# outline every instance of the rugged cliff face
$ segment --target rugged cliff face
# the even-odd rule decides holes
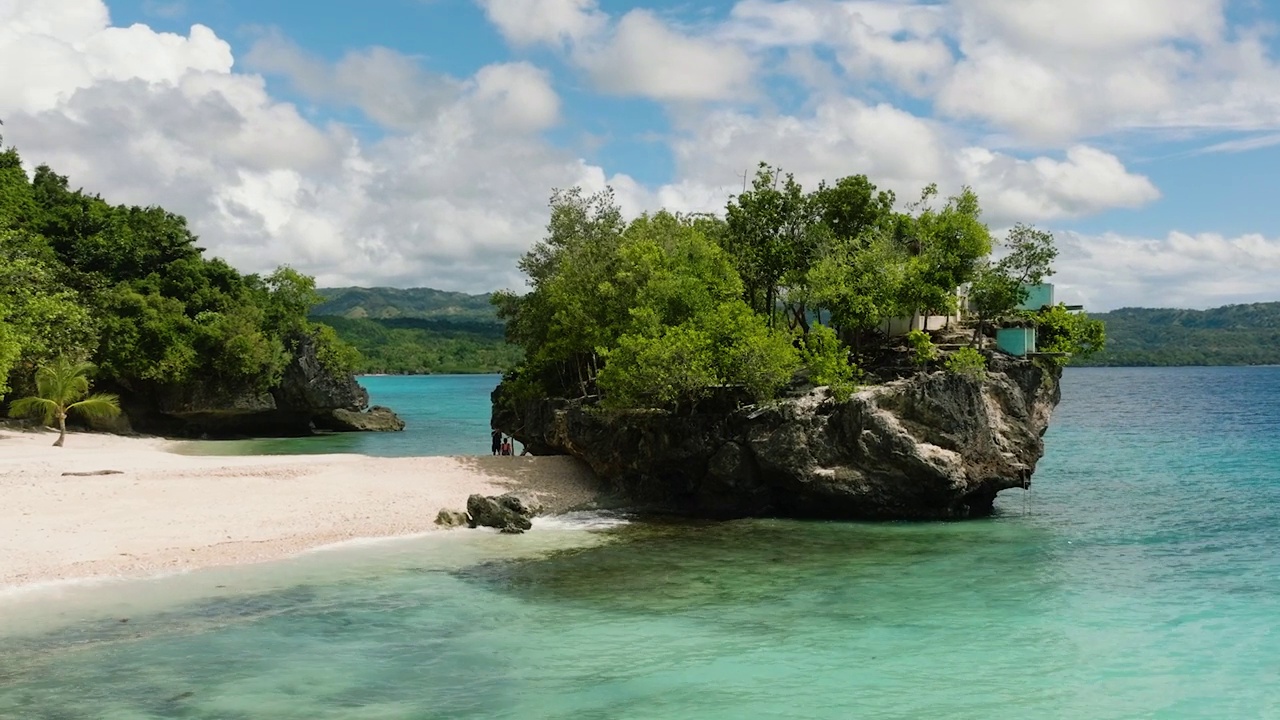
[[[505,401],[501,385],[494,393],[494,425],[524,443],[533,454],[569,454],[582,459],[618,492],[640,504],[711,517],[774,516],[853,519],[935,519],[977,517],[989,514],[998,491],[1027,485],[1043,450],[1042,437],[1060,397],[1060,368],[996,356],[983,380],[936,371],[864,389],[845,402],[836,402],[824,388],[764,406],[680,416],[654,412],[606,412],[578,401],[544,400],[518,404]]]
[[[121,395],[125,420],[114,420],[99,429],[110,431],[133,430],[171,436],[302,436],[319,429],[342,431],[395,431],[404,429],[404,422],[386,407],[369,408],[368,393],[350,373],[334,373],[322,366],[310,337],[295,338],[293,355],[278,384],[267,391],[240,390],[208,384],[194,384],[177,387],[131,388],[108,388]]]

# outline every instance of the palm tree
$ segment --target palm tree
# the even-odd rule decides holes
[[[14,401],[10,408],[10,417],[29,417],[40,418],[45,425],[53,425],[55,418],[60,433],[53,446],[63,447],[66,433],[65,422],[69,413],[73,411],[88,419],[109,418],[120,414],[119,400],[117,394],[88,394],[90,386],[88,375],[95,367],[89,363],[75,363],[60,358],[50,366],[41,366],[35,374],[38,395]]]

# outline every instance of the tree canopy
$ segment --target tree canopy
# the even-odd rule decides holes
[[[311,334],[335,371],[344,371],[355,362],[354,351],[306,319],[309,308],[320,301],[311,278],[285,267],[265,277],[241,274],[221,259],[206,257],[183,217],[157,207],[111,205],[99,196],[72,189],[67,178],[42,165],[28,178],[16,149],[0,149],[0,394],[35,395],[35,371],[60,359],[74,363],[92,361],[101,380],[124,392],[140,392],[198,384],[213,390],[265,390],[278,380],[300,335]]]
[[[673,409],[691,406],[721,388],[737,390],[756,400],[770,399],[799,375],[846,392],[856,377],[858,339],[888,318],[957,310],[957,289],[994,267],[1006,275],[1046,257],[1037,241],[1050,235],[1020,226],[1011,237],[1013,259],[990,264],[993,241],[975,193],[969,188],[942,200],[935,186],[926,187],[917,201],[897,210],[893,193],[880,190],[863,175],[849,176],[806,192],[793,176],[762,163],[750,187],[728,201],[723,217],[657,212],[626,222],[610,191],[589,195],[578,189],[553,192],[547,235],[520,262],[532,289],[526,294],[499,292],[491,298],[506,326],[507,340],[524,351],[524,361],[506,380],[512,394],[597,397],[604,407]],[[1013,298],[1034,273],[1037,265],[1015,282]]]

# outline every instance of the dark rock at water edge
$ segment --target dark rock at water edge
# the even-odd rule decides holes
[[[315,346],[309,335],[291,337],[292,356],[278,383],[267,390],[227,387],[211,380],[175,386],[122,387],[104,383],[97,389],[120,394],[124,419],[113,426],[93,427],[109,432],[129,428],[141,432],[168,436],[211,437],[306,436],[317,430],[360,431],[402,430],[405,423],[387,408],[378,407],[365,412],[369,405],[368,393],[350,373],[335,373],[324,367],[317,356]]]
[[[494,393],[494,425],[524,443],[533,454],[566,454],[581,458],[624,498],[652,508],[709,517],[777,516],[842,519],[954,519],[989,515],[998,491],[1027,485],[1044,448],[1042,438],[1060,397],[1060,367],[996,355],[989,359],[989,371],[981,379],[936,371],[862,389],[846,402],[837,402],[824,387],[760,406],[680,415],[654,411],[608,412],[580,400],[547,399],[522,403],[506,402],[501,385]]]
[[[467,500],[467,513],[470,518],[470,526],[474,528],[478,526],[497,528],[506,533],[518,533],[532,528],[531,519],[537,512],[516,496],[509,494],[494,497],[472,494]]]
[[[343,408],[334,409],[324,416],[315,418],[317,427],[338,431],[394,432],[405,429],[405,422],[390,409],[384,406],[374,406],[363,412],[358,412]]]

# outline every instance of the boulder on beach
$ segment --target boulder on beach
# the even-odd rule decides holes
[[[536,513],[525,502],[515,495],[509,494],[498,496],[486,496],[472,493],[467,502],[467,512],[470,517],[471,526],[493,527],[507,533],[516,533],[530,529],[532,525],[530,519]]]
[[[451,510],[446,508],[439,511],[435,519],[435,524],[445,527],[459,527],[469,525],[469,519],[467,513],[463,511]]]

